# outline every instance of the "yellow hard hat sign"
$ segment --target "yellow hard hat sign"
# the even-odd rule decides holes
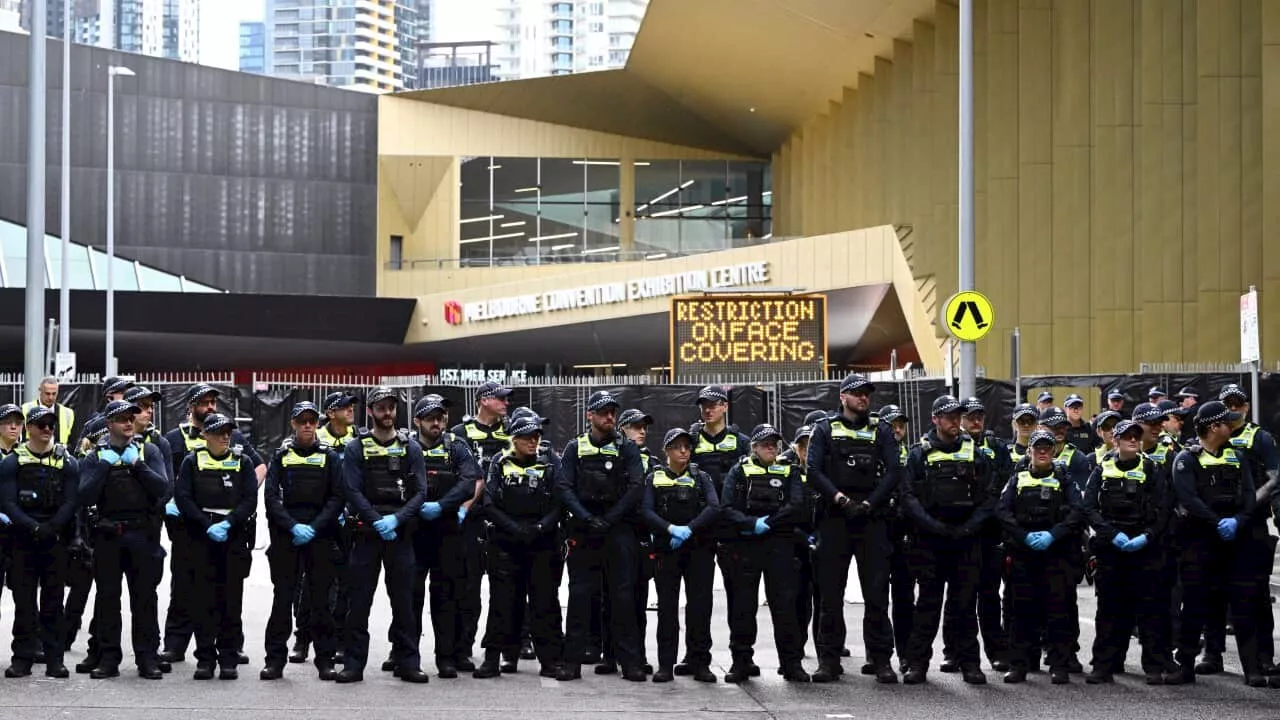
[[[977,291],[962,291],[949,297],[944,306],[941,321],[952,336],[963,341],[976,341],[986,336],[994,324],[994,310],[989,299]]]

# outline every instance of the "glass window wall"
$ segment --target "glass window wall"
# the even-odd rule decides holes
[[[765,162],[745,161],[659,160],[637,160],[635,172],[635,238],[637,249],[650,254],[686,254],[726,249],[771,239],[771,180],[769,164]]]

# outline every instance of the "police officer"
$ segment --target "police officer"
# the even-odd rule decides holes
[[[1072,393],[1066,399],[1063,406],[1069,423],[1067,430],[1067,441],[1082,453],[1091,454],[1096,446],[1096,436],[1093,429],[1083,416],[1084,400],[1080,395]]]
[[[1181,407],[1174,400],[1164,399],[1157,406],[1160,411],[1166,413],[1163,423],[1162,431],[1159,436],[1159,442],[1168,446],[1172,455],[1175,455],[1183,449],[1182,440],[1184,423],[1189,411]]]
[[[153,422],[156,403],[161,402],[162,394],[141,385],[133,385],[123,392],[123,399],[136,405],[139,409],[135,417],[135,438],[142,443],[149,443],[157,445],[165,457],[172,456],[172,450],[166,438],[155,427]]]
[[[658,598],[658,670],[653,676],[653,682],[661,683],[673,681],[679,638],[679,610],[681,582],[685,590],[686,659],[693,666],[690,673],[696,681],[714,683],[717,677],[710,669],[712,594],[714,567],[714,523],[720,511],[720,503],[711,477],[691,464],[692,436],[683,428],[672,428],[663,438],[666,463],[652,468],[646,481],[641,513],[655,536],[656,556],[655,578]]]
[[[1090,473],[1090,467],[1085,454],[1066,441],[1069,422],[1064,411],[1056,406],[1041,412],[1039,419],[1039,428],[1049,431],[1056,439],[1054,463],[1064,469],[1066,480],[1075,487],[1075,497],[1081,498]],[[1080,521],[1076,521],[1070,526],[1076,535],[1062,546],[1069,552],[1071,561],[1076,570],[1075,585],[1084,579],[1086,567],[1083,531]],[[1068,615],[1072,630],[1071,652],[1065,661],[1069,673],[1083,673],[1083,668],[1076,653],[1079,648],[1079,614],[1076,594],[1072,591],[1067,598],[1071,605]],[[1015,472],[1025,468],[1015,466]]]
[[[329,447],[338,457],[339,469],[347,443],[356,437],[354,405],[358,399],[355,395],[339,391],[326,395],[321,405],[325,421],[316,431],[317,441]],[[344,515],[340,507],[338,532],[334,540],[338,548],[334,560],[333,584],[325,591],[338,639],[335,664],[340,663],[344,644],[341,640],[349,603],[346,579],[346,565],[351,543]],[[296,631],[294,648],[288,659],[290,663],[305,663],[312,640],[308,628],[313,624],[308,612],[313,603],[306,597],[312,584],[299,577],[298,596],[295,600],[295,613]]]
[[[527,598],[533,612],[529,625],[542,677],[558,677],[564,649],[558,593],[563,567],[558,533],[560,508],[553,491],[560,471],[549,455],[539,452],[542,432],[541,418],[523,417],[510,425],[511,449],[492,461],[484,492],[485,517],[493,526],[493,533],[487,546],[490,583],[490,597],[485,634],[482,643],[486,658],[473,674],[474,678],[493,678],[506,670],[499,665],[503,651],[519,644]]]
[[[718,386],[711,385],[701,388],[695,399],[699,410],[699,420],[691,425],[690,430],[693,440],[692,462],[712,478],[719,497],[723,498],[723,484],[726,473],[743,457],[749,453],[749,439],[735,428],[727,423],[729,396],[726,390]],[[729,605],[729,614],[733,612],[732,604],[735,594],[728,592],[734,574],[725,568],[728,561],[727,546],[717,549],[717,563],[721,568],[721,575]],[[675,675],[686,675],[693,669],[686,657],[675,668]],[[750,669],[753,676],[759,675],[759,668],[753,665]],[[732,541],[733,533],[725,531],[725,535]]]
[[[395,676],[406,682],[427,683],[430,677],[421,670],[417,636],[418,622],[413,619],[413,549],[411,532],[427,492],[422,448],[407,432],[395,428],[399,397],[393,389],[381,386],[370,391],[365,403],[372,422],[344,450],[343,470],[348,522],[357,524],[348,565],[350,606],[345,633],[344,669],[334,678],[340,683],[361,682],[368,657],[369,615],[380,572],[385,568],[386,586],[392,608],[391,633]]]
[[[427,581],[430,576],[430,610],[437,670],[441,678],[456,678],[460,658],[465,657],[463,617],[458,603],[468,577],[463,538],[458,517],[460,507],[473,497],[476,483],[483,481],[480,468],[463,440],[452,433],[447,433],[449,401],[437,394],[428,394],[414,405],[414,420],[418,430],[417,438],[424,456],[426,496],[419,512],[421,522],[414,532],[415,574],[413,589],[413,619],[417,622],[416,635],[422,635],[422,617],[426,603]]]
[[[249,552],[243,533],[250,531],[249,518],[257,506],[256,480],[250,460],[230,444],[235,422],[224,415],[212,413],[203,418],[202,430],[205,447],[192,452],[183,462],[175,479],[174,498],[186,524],[196,575],[196,595],[185,600],[194,606],[197,669],[192,676],[198,680],[213,679],[215,664],[222,680],[237,679],[239,639],[243,632],[242,618],[243,588]]]
[[[1110,683],[1124,663],[1133,629],[1137,628],[1142,644],[1142,663],[1148,685],[1179,684],[1182,675],[1169,666],[1169,642],[1163,618],[1169,602],[1164,576],[1166,559],[1163,541],[1170,508],[1162,469],[1139,452],[1143,428],[1130,420],[1115,426],[1115,452],[1093,469],[1084,494],[1083,509],[1096,534],[1090,546],[1098,564],[1096,579],[1098,601],[1091,673],[1085,678],[1089,684]]]
[[[1271,676],[1271,687],[1280,687],[1280,669],[1274,665],[1274,618],[1270,598],[1269,581],[1273,566],[1277,539],[1268,532],[1266,520],[1273,515],[1272,508],[1280,502],[1277,474],[1280,469],[1280,457],[1274,437],[1267,431],[1248,420],[1250,408],[1248,396],[1237,384],[1224,387],[1218,395],[1228,409],[1239,414],[1240,418],[1232,423],[1231,446],[1246,454],[1253,470],[1257,507],[1251,518],[1248,534],[1259,540],[1258,564],[1254,567],[1258,598],[1257,619],[1259,656],[1263,672]],[[1206,648],[1217,649],[1225,648],[1225,630],[1226,608],[1221,605],[1212,609],[1214,619],[1206,628]]]
[[[730,619],[730,646],[732,665],[725,677],[725,682],[737,684],[749,680],[757,632],[756,618],[760,583],[763,576],[774,632],[774,638],[783,677],[790,682],[810,682],[810,675],[802,668],[803,648],[799,642],[799,624],[794,612],[796,575],[792,547],[792,527],[804,502],[800,467],[778,461],[778,444],[783,435],[770,425],[760,425],[753,429],[750,440],[751,453],[732,468],[726,477],[722,504],[726,525],[739,537],[731,546],[730,569],[736,574],[728,591],[736,594]]]
[[[1008,447],[1011,462],[1016,464],[1027,455],[1027,446],[1030,436],[1035,430],[1038,423],[1039,413],[1030,404],[1024,403],[1015,406],[1012,412],[1012,420],[1013,440]]]
[[[516,667],[519,659],[532,660],[538,658],[534,649],[529,624],[534,612],[530,601],[526,606],[524,617],[524,625],[521,632],[521,643],[519,647],[508,648],[504,653],[504,668],[508,668],[506,672],[512,672]],[[508,417],[509,425],[523,418],[530,418],[538,422],[544,431],[550,423],[549,418],[542,418],[528,406],[522,406],[511,411]],[[560,462],[559,453],[546,438],[545,433],[538,446],[538,453],[558,467]]]
[[[1148,401],[1150,404],[1157,405],[1162,401],[1168,397],[1167,393],[1157,386],[1152,386],[1148,391]]]
[[[1200,634],[1210,616],[1211,608],[1225,597],[1230,606],[1245,683],[1255,688],[1267,685],[1258,654],[1256,565],[1260,554],[1261,540],[1250,536],[1250,518],[1257,504],[1251,464],[1247,454],[1231,445],[1232,427],[1242,417],[1217,400],[1202,404],[1195,415],[1199,443],[1179,453],[1174,462],[1173,483],[1178,502],[1188,513],[1182,524],[1180,567],[1183,591],[1183,602],[1176,656],[1184,682],[1195,683],[1195,660],[1200,648]]]
[[[796,430],[792,443],[778,456],[787,463],[799,466],[802,470],[802,479],[805,483],[804,506],[798,514],[793,534],[795,543],[794,549],[798,572],[796,612],[799,623],[801,646],[807,645],[808,633],[811,624],[815,640],[818,635],[820,611],[820,599],[815,589],[813,549],[816,545],[816,528],[814,524],[814,513],[817,497],[807,479],[806,456],[813,430],[813,425],[802,425]]]
[[[845,645],[844,596],[851,559],[856,558],[859,581],[865,602],[863,630],[867,656],[879,683],[897,683],[897,675],[889,664],[893,649],[893,632],[889,617],[889,575],[888,560],[891,550],[887,521],[890,500],[898,485],[901,471],[899,448],[889,425],[871,417],[869,402],[875,386],[864,377],[856,374],[845,377],[840,386],[840,412],[817,423],[807,452],[807,478],[822,500],[817,523],[819,539],[815,558],[816,572],[820,579],[819,632],[816,638],[819,667],[813,678],[814,682],[835,682],[842,673],[840,649]]]
[[[1113,434],[1115,428],[1122,418],[1120,414],[1111,410],[1104,410],[1094,417],[1091,424],[1097,438],[1094,450],[1087,458],[1091,469],[1095,469],[1101,465],[1107,454],[1113,451],[1115,447],[1115,442]]]
[[[93,544],[97,513],[97,509],[77,504],[68,550],[67,587],[65,606],[66,641],[63,650],[69,652],[81,626],[93,580]],[[77,460],[81,462],[89,450],[97,445],[107,432],[107,422],[101,415],[97,414],[86,423],[82,433],[82,447],[76,454]],[[76,665],[76,673],[87,674],[98,664],[100,657],[100,648],[91,622],[86,659]],[[87,441],[90,447],[83,447]],[[162,671],[164,664],[160,663]]]
[[[133,647],[140,677],[157,680],[163,676],[157,660],[159,637],[156,590],[162,574],[164,553],[153,517],[154,509],[172,493],[165,472],[165,459],[154,445],[140,445],[133,441],[133,421],[138,407],[122,400],[109,403],[102,412],[109,429],[96,448],[88,453],[81,464],[80,505],[97,507],[94,543],[94,583],[97,588],[92,624],[100,647],[99,663],[89,673],[95,679],[118,676],[122,658],[120,597],[122,580],[127,579],[129,584]]]
[[[900,501],[901,484],[891,500],[892,508],[888,522],[892,548],[889,562],[892,624],[895,650],[899,656],[900,670],[903,666],[903,661],[910,635],[915,602],[915,583],[910,563],[911,527]],[[899,448],[900,463],[905,469],[908,452],[907,434],[909,430],[909,419],[897,404],[883,406],[878,413],[881,421],[889,424]],[[874,667],[864,665],[863,674],[873,674]]]
[[[25,418],[19,406],[11,403],[0,405],[0,461],[13,452],[20,441]],[[5,579],[9,569],[11,558],[11,520],[7,514],[0,512],[0,592],[6,585]]]
[[[1076,575],[1072,545],[1078,542],[1078,526],[1082,519],[1080,490],[1068,477],[1066,468],[1054,462],[1056,439],[1052,432],[1040,429],[1030,439],[1030,453],[1004,487],[995,511],[1010,544],[1009,555],[1012,559],[1009,581],[1013,599],[1013,661],[1003,680],[1007,683],[1023,683],[1031,665],[1038,663],[1041,629],[1053,685],[1070,683],[1068,664],[1075,638],[1069,614],[1075,611]]]
[[[1111,389],[1107,395],[1107,403],[1108,409],[1122,416],[1126,414],[1124,410],[1125,397],[1124,393],[1117,389]]]
[[[925,683],[934,640],[940,624],[944,592],[955,597],[956,628],[954,645],[965,683],[984,684],[987,678],[980,668],[976,603],[981,561],[981,546],[978,536],[991,515],[995,498],[990,461],[977,448],[977,443],[960,429],[963,404],[953,396],[943,395],[932,404],[933,428],[909,451],[907,470],[901,492],[902,501],[916,531],[913,569],[920,587],[906,657],[908,668],[903,681],[908,684]]]
[[[329,591],[334,581],[338,526],[337,518],[342,506],[341,465],[337,454],[326,444],[318,442],[319,409],[310,401],[296,403],[291,412],[292,438],[286,439],[269,464],[264,493],[271,541],[268,551],[273,587],[273,602],[265,633],[265,666],[259,675],[262,680],[280,679],[287,660],[287,642],[292,624],[293,604],[298,597],[309,606],[301,615],[308,620],[307,635],[316,645],[316,667],[320,680],[333,680],[336,675],[333,658],[337,646],[334,621],[329,605]],[[297,586],[301,581],[309,584],[309,592],[298,593]]]
[[[0,506],[12,523],[12,572],[9,576],[14,598],[13,659],[4,676],[12,678],[31,675],[31,667],[42,646],[46,654],[46,676],[65,679],[70,674],[63,663],[64,637],[63,591],[67,564],[67,543],[75,510],[79,479],[78,463],[63,445],[54,441],[58,423],[53,409],[38,404],[27,413],[27,441],[19,445],[0,464]]]
[[[570,577],[565,660],[556,679],[567,681],[581,678],[580,664],[596,656],[602,645],[595,633],[593,618],[599,617],[602,590],[609,595],[612,649],[626,681],[644,682],[647,678],[643,670],[643,643],[635,623],[638,544],[636,540],[636,512],[642,498],[644,473],[638,447],[614,430],[619,403],[609,391],[595,391],[588,399],[586,416],[591,429],[568,443],[562,455],[562,471],[556,491],[561,504],[571,517],[567,519],[569,542],[567,562]]]
[[[654,578],[656,557],[652,536],[646,532],[637,532],[638,551],[637,564],[639,572],[636,584],[637,594],[635,604],[637,612],[636,622],[641,639],[647,637],[647,613],[650,585]],[[654,456],[646,445],[648,428],[654,423],[653,417],[635,408],[622,411],[618,416],[617,426],[625,437],[635,443],[641,454],[642,466],[646,475],[662,462]],[[599,674],[611,674],[616,671],[616,664],[611,652],[611,641],[608,618],[610,609],[607,594],[603,597],[602,612],[602,631],[604,654],[603,662],[594,670]],[[653,670],[646,657],[641,663],[646,674],[651,674]]]
[[[979,626],[984,650],[993,669],[1001,673],[1008,670],[1009,639],[1002,621],[1001,590],[1005,555],[1002,543],[1003,531],[998,520],[992,516],[979,534],[982,561],[980,573],[977,605]],[[1013,467],[1007,445],[997,439],[985,426],[985,406],[977,397],[969,397],[964,403],[962,427],[978,444],[978,448],[991,463],[994,483],[1011,475]],[[959,672],[960,664],[953,659],[952,646],[947,640],[956,620],[953,613],[954,605],[949,601],[944,609],[943,631],[944,641],[944,661],[939,668],[944,672]]]
[[[457,669],[466,672],[474,671],[475,665],[471,658],[482,610],[481,599],[481,584],[483,573],[483,543],[485,526],[481,512],[471,513],[472,508],[479,510],[483,487],[482,482],[476,484],[475,494],[463,504],[462,534],[464,543],[466,575],[457,596],[461,625]],[[467,441],[484,477],[493,458],[507,450],[510,445],[510,437],[505,428],[505,418],[513,390],[497,382],[487,381],[476,388],[477,411],[475,418],[468,418],[451,429],[452,433]]]
[[[1039,413],[1045,410],[1054,406],[1054,397],[1052,393],[1048,391],[1043,391],[1037,396],[1036,409]]]
[[[191,534],[183,521],[177,503],[171,498],[164,508],[165,518],[164,523],[171,542],[170,570],[171,574],[170,599],[165,621],[164,650],[161,654],[161,661],[175,663],[184,662],[186,649],[195,631],[194,618],[191,614],[188,599],[194,596],[196,560],[192,554]],[[203,423],[208,416],[217,412],[217,402],[221,392],[211,385],[201,383],[190,386],[187,393],[188,418],[164,436],[171,453],[167,477],[172,485],[182,463],[188,455],[206,447],[206,441],[203,434]],[[252,464],[254,472],[260,483],[265,477],[266,466],[238,429],[231,430],[230,447],[239,447]],[[242,665],[248,662],[247,656],[240,652],[237,659]],[[119,391],[122,395],[129,387],[123,387]],[[242,637],[237,645],[243,647]],[[114,390],[115,386],[110,386],[108,392]]]

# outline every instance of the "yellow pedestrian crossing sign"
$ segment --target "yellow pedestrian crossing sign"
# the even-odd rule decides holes
[[[940,321],[951,335],[959,340],[971,342],[979,340],[986,336],[994,325],[994,310],[990,301],[981,293],[974,291],[963,291],[950,296],[944,305]]]

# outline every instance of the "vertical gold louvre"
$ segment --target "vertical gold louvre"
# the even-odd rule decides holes
[[[1280,0],[975,0],[976,272],[978,288],[990,295],[997,312],[995,331],[979,345],[979,362],[992,376],[1008,373],[1010,330],[1022,328],[1024,373],[1131,372],[1142,362],[1230,362],[1239,360],[1237,300],[1250,284],[1261,290],[1263,361],[1280,360],[1280,332],[1265,331],[1280,311]],[[937,2],[930,17],[914,21],[910,34],[777,148],[774,161],[776,235],[807,235],[887,224],[912,226],[902,242],[919,287],[934,305],[957,288],[957,189],[958,9],[952,2]]]

